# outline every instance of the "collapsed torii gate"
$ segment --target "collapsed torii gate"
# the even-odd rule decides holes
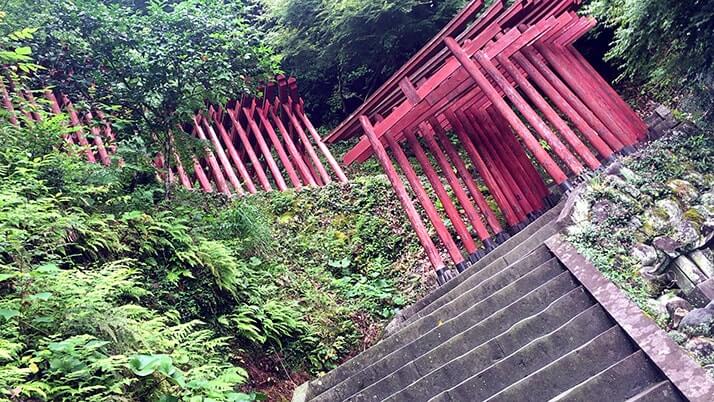
[[[571,188],[571,178],[599,168],[616,153],[630,150],[631,146],[646,136],[647,126],[572,45],[575,41],[596,25],[593,19],[579,16],[573,11],[579,0],[520,0],[508,7],[499,0],[483,11],[483,1],[475,0],[469,3],[446,28],[404,66],[361,107],[326,138],[327,142],[336,142],[364,132],[364,138],[345,155],[345,164],[361,162],[375,155],[389,178],[435,270],[439,283],[447,282],[450,274],[387,151],[391,153],[459,273],[513,233],[522,229],[554,201],[548,185],[551,180],[564,192]],[[463,254],[416,173],[403,147],[410,151],[427,178],[467,255]],[[487,188],[497,207],[494,211],[482,192],[480,183]],[[442,180],[443,176],[454,195],[453,200]],[[498,215],[505,220],[506,230]],[[449,134],[454,131],[456,142]],[[433,159],[441,173],[432,164]]]
[[[230,196],[274,190],[284,191],[290,188],[300,189],[310,186],[323,186],[335,180],[345,183],[348,179],[305,113],[303,100],[299,96],[296,79],[278,76],[275,81],[265,86],[263,98],[247,96],[223,106],[209,106],[206,111],[198,112],[190,122],[176,128],[210,144],[203,155],[191,156],[191,169],[184,167],[176,154],[167,178],[186,188],[212,192],[216,191]],[[42,91],[42,99],[36,99],[32,91],[20,89],[10,80],[8,89],[0,79],[0,95],[9,121],[15,125],[23,123],[18,112],[30,121],[42,120],[40,109],[55,115],[66,113],[74,131],[64,135],[64,141],[81,147],[85,158],[90,162],[109,165],[116,150],[116,141],[110,119],[100,111],[78,111],[66,95],[49,90]],[[165,156],[158,153],[153,164],[159,169],[165,168]],[[162,180],[168,179],[160,174]]]

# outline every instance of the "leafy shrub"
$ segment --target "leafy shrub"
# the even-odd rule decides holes
[[[702,98],[702,105],[710,105],[713,100],[711,94],[714,77],[714,3],[706,0],[681,1],[676,0],[591,0],[585,11],[603,21],[606,26],[614,30],[615,37],[611,48],[607,54],[607,58],[616,62],[622,69],[623,77],[647,82],[649,87],[662,91],[666,94],[679,93],[684,89],[695,92]]]
[[[34,28],[27,44],[16,50],[33,51],[35,62],[43,66],[42,74],[33,75],[33,87],[56,87],[75,101],[78,108],[98,108],[110,111],[118,138],[123,141],[139,137],[155,152],[160,149],[166,157],[166,164],[173,164],[173,152],[166,152],[174,147],[183,158],[207,146],[176,129],[177,125],[188,123],[197,110],[205,106],[205,102],[221,104],[244,95],[255,94],[260,83],[273,78],[278,69],[279,57],[259,41],[260,33],[245,21],[242,2],[194,0],[169,1],[165,0],[139,1],[73,0],[65,1],[39,0],[30,7],[23,1],[9,0],[3,6],[8,12],[8,26],[23,28],[29,24]]]

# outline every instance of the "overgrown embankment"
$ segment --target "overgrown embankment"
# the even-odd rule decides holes
[[[574,224],[568,228],[568,238],[606,276],[614,282],[677,341],[714,374],[714,309],[705,307],[708,302],[697,294],[695,286],[714,276],[714,253],[711,248],[714,234],[714,132],[690,128],[687,133],[675,130],[674,134],[648,144],[644,149],[612,166],[592,180],[579,196],[572,217]]]
[[[47,119],[20,129],[7,124],[0,125],[0,289],[0,399],[141,400],[208,398],[215,400],[252,400],[264,392],[274,401],[290,395],[292,388],[308,377],[329,370],[377,339],[381,321],[391,317],[393,310],[414,300],[426,287],[418,270],[426,263],[385,177],[360,177],[348,185],[260,195],[232,202],[222,197],[176,191],[167,200],[144,153],[123,148],[123,169],[95,166],[61,150],[62,120]]]

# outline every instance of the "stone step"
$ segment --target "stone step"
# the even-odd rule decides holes
[[[411,316],[404,318],[401,327],[407,325],[444,304],[442,298],[449,302],[449,295],[457,295],[477,285],[483,279],[493,276],[498,272],[525,259],[536,250],[544,248],[543,241],[557,232],[557,228],[555,224],[551,223],[541,227],[529,237],[517,245],[515,245],[504,255],[493,260],[490,264],[482,266],[477,272],[475,269],[471,276],[466,278],[449,292],[434,300],[428,305],[422,307],[420,311],[412,312]],[[477,275],[478,279],[471,279]],[[488,271],[482,275],[482,271]]]
[[[674,387],[670,381],[663,381],[644,390],[640,393],[626,400],[626,402],[673,402],[686,401],[686,398],[682,397],[680,393]]]
[[[575,350],[584,346],[604,352],[618,342],[625,336],[622,332],[599,305],[595,305],[577,316],[559,329],[532,342],[477,374],[429,400],[432,401],[483,401],[503,390],[522,379]]]
[[[422,338],[420,345],[424,345],[428,350],[470,327],[557,276],[563,274],[566,280],[574,283],[572,278],[557,260],[552,259],[537,268],[480,301],[470,299],[467,294],[407,327],[393,336],[386,339],[334,370],[330,374],[311,383],[311,393],[310,397],[317,401],[322,400],[334,400],[331,395],[320,395],[360,372],[394,351],[412,343],[416,340]],[[471,289],[478,294],[482,294],[479,289]],[[343,396],[349,397],[351,393]]]
[[[434,327],[447,318],[458,316],[473,306],[485,300],[492,295],[522,280],[528,280],[525,277],[533,273],[534,269],[542,269],[545,265],[552,267],[562,265],[546,250],[531,255],[490,277],[482,282],[455,294],[453,299],[407,325],[400,332],[422,333],[425,329]]]
[[[510,386],[489,398],[488,402],[502,402],[515,400],[530,401],[544,401],[555,397],[573,387],[585,381],[621,361],[635,352],[635,347],[620,328],[616,327],[620,334],[613,337],[614,341],[610,343],[604,343],[598,338],[580,348],[573,351]],[[616,399],[604,398],[604,400],[612,401]]]
[[[582,287],[573,289],[563,295],[552,280],[468,330],[413,361],[347,400],[354,401],[381,400],[395,394],[396,400],[411,400],[421,397],[427,398],[435,395],[448,384],[455,385],[527,344],[534,339],[551,332],[563,325],[595,303]],[[466,366],[460,361],[469,361]],[[512,325],[515,320],[521,320]]]
[[[385,330],[385,337],[391,336],[408,321],[412,320],[412,316],[444,295],[450,292],[473,275],[479,272],[491,264],[501,260],[502,268],[519,260],[557,231],[556,221],[564,205],[563,201],[537,219],[523,230],[513,236],[456,277],[413,304],[401,310]],[[540,230],[547,226],[547,230]],[[542,232],[536,235],[538,231]],[[537,239],[529,241],[532,238]]]
[[[483,294],[487,294],[491,292],[496,288],[500,288],[520,277],[533,268],[538,266],[552,258],[552,255],[545,245],[542,244],[529,254],[507,267],[505,260],[500,259],[472,276],[452,291],[443,296],[421,310],[406,321],[404,327],[426,316],[457,299],[464,294],[470,293],[472,298],[483,298]],[[468,292],[472,289],[475,290],[483,288],[479,293]]]
[[[550,401],[590,402],[595,394],[603,400],[612,401],[624,401],[655,385],[664,380],[662,374],[656,370],[643,351],[638,350],[605,370],[555,397]]]

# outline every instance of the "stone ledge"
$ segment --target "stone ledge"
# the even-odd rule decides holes
[[[563,264],[593,296],[629,336],[647,355],[680,392],[689,400],[695,402],[710,402],[714,393],[714,382],[708,376],[702,367],[697,363],[659,327],[650,319],[613,283],[604,277],[585,257],[578,253],[575,248],[559,234],[547,240],[546,245]]]

